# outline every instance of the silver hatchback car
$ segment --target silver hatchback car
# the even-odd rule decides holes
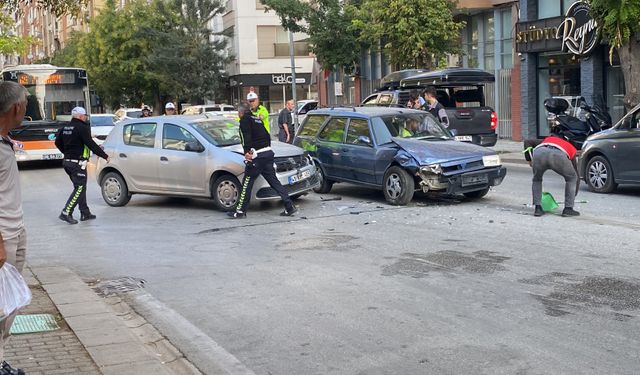
[[[202,116],[161,116],[128,120],[117,124],[102,145],[110,159],[109,163],[93,155],[89,164],[89,171],[95,174],[105,202],[112,206],[125,206],[133,194],[145,194],[212,198],[221,210],[233,210],[238,202],[244,170],[244,158],[239,133],[239,124],[235,121],[224,117],[210,118]],[[311,158],[307,156],[301,148],[287,144],[273,141],[272,145],[275,155],[277,177],[292,197],[304,195],[319,184],[316,168]],[[252,198],[258,200],[280,199],[277,194],[261,176],[254,185]]]

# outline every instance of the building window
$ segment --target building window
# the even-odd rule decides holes
[[[484,42],[484,70],[491,71],[495,70],[495,33],[494,12],[489,12],[484,14],[483,30]]]
[[[265,9],[265,5],[259,0],[255,0],[256,2],[256,9],[259,10],[263,10]]]
[[[538,0],[537,6],[538,8],[538,19],[550,18],[564,15],[571,5],[579,0],[560,0],[562,1],[554,0]]]
[[[549,134],[549,117],[544,105],[544,100],[548,98],[560,96],[572,102],[571,97],[581,96],[580,59],[571,54],[557,54],[555,55],[538,55],[538,96],[537,100],[538,104],[538,136],[545,136]]]
[[[257,26],[258,48],[258,58],[290,57],[288,32],[284,30],[281,26]],[[295,56],[309,56],[310,49],[306,34],[302,33],[294,33],[293,37],[294,41],[294,52]]]
[[[512,13],[510,8],[505,10],[500,11],[501,23],[500,37],[501,39],[500,43],[501,43],[500,49],[501,53],[501,67],[504,69],[508,69],[512,68],[513,64],[513,48],[512,31],[513,27],[512,20]]]
[[[606,63],[605,73],[606,93],[606,103],[612,119],[612,124],[616,123],[624,116],[625,112],[624,102],[625,88],[624,79],[620,64],[619,58],[617,52],[614,52],[612,64]],[[605,61],[609,62],[608,50],[605,48]]]

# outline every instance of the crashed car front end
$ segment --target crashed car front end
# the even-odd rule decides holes
[[[474,191],[485,189],[492,186],[500,185],[506,175],[506,168],[502,167],[499,155],[490,155],[479,158],[475,158],[438,163],[420,166],[415,173],[419,178],[419,187],[424,192],[435,191],[444,192],[451,195],[468,193]]]

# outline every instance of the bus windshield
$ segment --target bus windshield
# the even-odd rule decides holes
[[[86,73],[83,69],[67,68],[61,68],[48,65],[33,65],[29,66],[20,66],[7,69],[2,72],[2,79],[17,82],[26,88],[29,92],[25,121],[71,121],[71,110],[76,106],[86,107],[88,92]]]

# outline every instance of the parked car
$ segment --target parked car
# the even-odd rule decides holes
[[[583,145],[581,154],[579,158],[579,172],[590,190],[599,193],[609,193],[615,191],[619,184],[640,184],[640,165],[637,160],[640,153],[640,104],[629,112],[613,127],[590,136]]]
[[[110,158],[109,164],[93,155],[90,161],[90,170],[95,169],[95,175],[106,203],[112,206],[122,206],[128,203],[133,193],[212,198],[219,209],[234,210],[239,198],[244,170],[244,155],[240,139],[238,123],[223,117],[209,118],[202,116],[161,116],[126,121],[116,124],[102,146]],[[277,176],[290,195],[294,197],[305,194],[318,185],[319,181],[313,161],[301,148],[274,141],[272,147],[274,151]],[[259,177],[254,186],[252,197],[257,200],[281,199],[263,178]]]
[[[116,119],[117,122],[122,121],[128,119],[133,119],[142,117],[142,109],[138,108],[119,108],[115,113]]]
[[[399,108],[370,107],[328,108],[310,111],[293,143],[308,151],[316,163],[320,176],[320,185],[314,190],[319,193],[328,193],[335,182],[347,182],[370,188],[383,190],[386,201],[395,205],[404,205],[410,202],[416,190],[440,192],[448,194],[463,194],[470,198],[480,198],[487,194],[491,186],[500,185],[506,174],[506,169],[501,166],[500,158],[493,150],[469,143],[455,141],[452,134],[446,129],[430,114],[424,111]]]
[[[380,90],[364,99],[361,105],[370,106],[405,107],[412,92],[421,93],[427,86],[434,86],[437,90],[437,99],[445,107],[449,120],[449,128],[457,131],[456,140],[474,143],[483,146],[494,146],[497,141],[497,135],[498,117],[495,111],[485,103],[485,84],[496,81],[494,75],[479,69],[449,68],[440,71],[424,72],[410,70],[395,72],[383,78]]]
[[[91,132],[92,136],[94,140],[97,144],[102,144],[112,130],[117,119],[114,114],[91,114],[90,118]]]
[[[183,110],[181,114],[187,115],[191,115],[202,114],[206,112],[209,113],[216,113],[221,114],[238,112],[232,105],[224,104],[214,104],[212,105],[198,105],[190,106]]]
[[[299,125],[302,124],[306,116],[309,111],[317,109],[319,102],[316,100],[299,100],[301,101],[297,101],[297,105],[296,109],[298,117],[298,121],[297,123],[299,129]]]

